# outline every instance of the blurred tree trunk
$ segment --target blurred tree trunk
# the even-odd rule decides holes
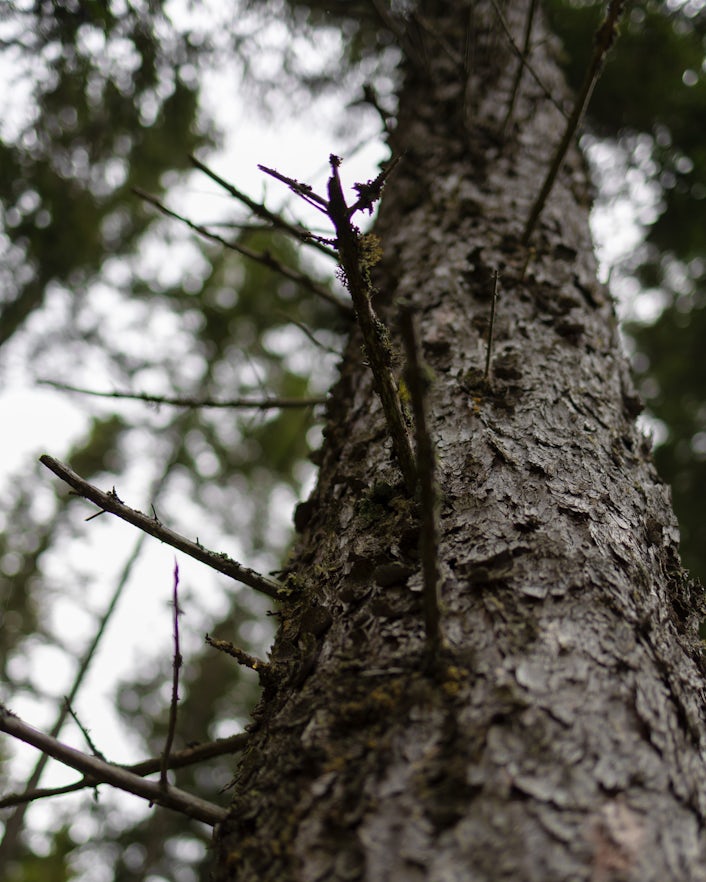
[[[404,490],[358,336],[352,335],[330,405],[318,486],[297,517],[302,536],[289,568],[299,587],[281,611],[281,625],[248,749],[236,773],[232,817],[217,834],[217,880],[369,880],[373,882],[464,880],[706,880],[706,786],[703,664],[697,630],[702,597],[679,567],[675,518],[634,419],[639,406],[620,347],[612,303],[598,282],[589,231],[587,173],[577,152],[571,152],[533,236],[534,256],[521,243],[523,227],[566,123],[526,70],[510,122],[504,125],[517,62],[491,2],[425,3],[424,23],[408,29],[409,53],[391,149],[405,155],[386,187],[377,229],[385,256],[377,268],[378,307],[396,340],[394,303],[404,296],[417,308],[424,355],[434,374],[429,400],[441,492],[440,562],[447,646],[434,668],[425,664],[417,511]],[[531,65],[556,99],[570,106],[554,57],[556,47],[537,21]],[[492,274],[501,273],[490,388],[483,381]],[[516,43],[521,44],[528,1],[505,6]]]

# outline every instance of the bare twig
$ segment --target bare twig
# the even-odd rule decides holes
[[[348,215],[349,219],[357,212],[362,211],[366,211],[371,214],[375,203],[380,199],[387,179],[397,166],[402,158],[403,154],[398,154],[390,159],[382,170],[375,178],[364,183],[356,183],[352,186],[358,194],[358,198],[354,204],[348,207]]]
[[[288,323],[293,325],[300,329],[305,336],[315,345],[324,351],[339,358],[343,355],[340,351],[323,343],[317,338],[312,330],[304,323],[285,313],[281,313]],[[325,403],[326,399],[319,399],[317,403]]]
[[[498,282],[499,274],[497,268],[493,274],[493,284],[491,302],[490,318],[489,323],[487,347],[486,359],[484,376],[487,381],[490,375],[494,329],[498,288]]]
[[[42,455],[39,461],[65,482],[79,495],[93,502],[103,510],[112,513],[146,533],[198,560],[215,570],[274,599],[281,598],[287,593],[287,589],[279,583],[265,577],[233,560],[225,554],[211,551],[164,526],[158,520],[128,506],[121,501],[114,490],[105,493],[83,479],[64,464],[47,455]]]
[[[528,61],[530,49],[531,34],[536,10],[537,0],[531,0],[526,19],[522,52],[518,62],[516,73],[507,108],[505,119],[503,123],[503,130],[505,132],[512,116],[516,99],[518,94],[524,68],[528,65]]]
[[[610,0],[606,17],[596,33],[594,53],[585,75],[582,87],[578,95],[563,135],[551,163],[541,190],[534,203],[523,232],[522,241],[524,245],[528,244],[542,210],[551,191],[568,149],[584,113],[603,66],[607,53],[615,41],[618,32],[617,25],[626,0]]]
[[[525,57],[515,42],[506,19],[498,3],[498,0],[491,0],[509,44],[512,50],[518,58],[521,64],[525,67],[542,91],[545,96],[561,114],[566,120],[567,116],[565,109],[556,100]]]
[[[219,399],[153,395],[154,394],[123,391],[102,391],[83,388],[51,380],[43,379],[38,381],[38,385],[48,386],[62,390],[97,397],[116,399],[141,401],[146,403],[194,409],[208,408],[269,410],[301,408],[325,404],[326,399],[322,397],[294,398],[279,398],[275,397],[255,398]]]
[[[250,737],[247,733],[239,733],[232,736],[197,745],[172,753],[167,766],[171,769],[177,769],[200,763],[223,755],[233,753],[244,749]],[[162,757],[154,757],[126,767],[130,771],[141,776],[149,775],[158,771],[162,761]]]
[[[160,785],[164,788],[169,787],[167,775],[169,767],[169,759],[176,729],[179,694],[179,674],[182,664],[179,641],[179,625],[178,621],[180,612],[178,601],[179,569],[177,561],[175,560],[173,576],[173,639],[174,645],[172,691],[170,705],[168,729],[162,756],[162,762],[160,770]]]
[[[425,626],[428,647],[433,653],[443,642],[441,624],[438,549],[439,535],[438,512],[438,496],[435,477],[435,455],[427,417],[427,404],[429,380],[428,370],[422,361],[411,306],[405,304],[400,313],[400,329],[407,359],[406,379],[414,416],[417,461],[416,468],[418,477],[421,508],[420,553],[423,577],[423,599]]]
[[[168,769],[177,769],[204,762],[222,755],[235,753],[243,749],[249,740],[248,733],[240,733],[233,736],[206,743],[193,746],[171,754],[168,763]],[[71,784],[54,788],[39,788],[17,794],[10,794],[0,799],[0,809],[21,805],[37,800],[79,791],[86,788],[95,786],[101,782],[89,776],[85,776]],[[162,756],[148,759],[132,765],[120,765],[119,767],[127,771],[143,777],[160,771],[163,760]]]
[[[256,215],[269,223],[273,227],[287,233],[305,244],[311,245],[329,257],[336,258],[336,253],[317,239],[311,232],[299,225],[291,223],[280,215],[272,211],[262,204],[252,199],[222,178],[192,155],[188,158],[194,166],[205,174],[235,198],[245,205]]]
[[[269,670],[270,666],[267,662],[249,654],[229,641],[213,638],[206,634],[205,639],[206,643],[219,651],[223,652],[236,659],[239,664],[255,671],[261,676]]]
[[[106,760],[104,754],[98,750],[91,737],[89,732],[82,724],[73,709],[69,701],[68,696],[64,698],[66,709],[73,720],[81,732],[92,754],[103,760]]]
[[[155,803],[174,810],[212,826],[225,819],[228,813],[226,809],[173,787],[163,787],[158,783],[146,781],[138,775],[93,756],[83,753],[32,727],[10,712],[4,705],[0,704],[0,730],[32,746],[62,763],[91,777],[94,782],[103,782],[146,799],[151,803]]]
[[[278,171],[262,164],[258,164],[258,168],[265,173],[287,185],[289,189],[309,204],[324,214],[327,214],[327,203],[325,199],[314,192],[311,185],[301,183],[295,179],[282,174]]]
[[[138,188],[133,188],[133,192],[145,201],[157,208],[163,215],[176,219],[205,238],[215,242],[261,264],[304,287],[319,297],[334,305],[343,314],[350,315],[350,309],[322,285],[318,283],[305,274],[288,266],[275,258],[267,252],[258,252],[234,241],[230,241],[168,208],[155,197]]]

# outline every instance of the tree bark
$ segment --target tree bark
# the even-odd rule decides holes
[[[395,304],[403,297],[417,309],[423,353],[434,374],[428,400],[441,494],[439,554],[445,646],[433,660],[427,655],[422,610],[418,504],[407,496],[357,333],[352,335],[330,403],[318,487],[297,515],[301,539],[289,569],[297,590],[280,611],[281,622],[247,750],[237,770],[231,818],[217,832],[217,880],[366,880],[372,882],[611,880],[706,880],[704,666],[697,632],[702,595],[679,567],[677,529],[667,490],[655,473],[646,443],[633,423],[639,405],[620,346],[612,304],[597,279],[588,226],[588,177],[579,153],[571,151],[532,237],[533,254],[521,245],[522,230],[566,121],[526,72],[510,124],[502,129],[517,62],[491,2],[479,2],[428,3],[409,40],[416,49],[406,71],[391,148],[404,156],[387,184],[376,229],[385,255],[377,270],[375,307],[394,332]],[[551,39],[537,22],[531,65],[557,100],[568,102]],[[483,379],[493,275],[501,278],[490,380]],[[528,1],[505,6],[516,43],[521,44]],[[467,82],[458,65],[469,57]]]

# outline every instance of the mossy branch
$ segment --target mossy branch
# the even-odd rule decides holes
[[[350,294],[363,339],[366,353],[374,378],[376,390],[381,401],[397,458],[409,493],[414,494],[417,478],[415,460],[391,364],[391,351],[386,329],[375,313],[371,300],[374,291],[370,277],[370,261],[365,252],[363,240],[358,230],[351,222],[353,212],[362,209],[371,210],[373,202],[379,196],[372,181],[369,185],[356,185],[360,198],[351,208],[346,204],[338,171],[341,160],[333,154],[330,159],[332,173],[328,183],[328,213],[336,231],[336,243],[346,286]]]
[[[270,168],[260,165],[260,169],[287,185],[298,196],[330,218],[336,233],[335,244],[344,282],[351,296],[354,310],[361,332],[366,353],[374,378],[375,388],[381,402],[397,459],[409,494],[413,495],[416,488],[416,470],[415,459],[392,368],[392,353],[387,329],[375,313],[371,300],[375,292],[370,277],[370,269],[379,258],[379,250],[369,236],[363,236],[351,220],[355,213],[361,211],[372,212],[374,204],[380,197],[387,177],[399,161],[399,157],[392,161],[381,174],[372,180],[353,185],[359,197],[350,205],[346,204],[338,171],[342,159],[332,154],[329,159],[331,167],[331,176],[328,182],[328,199],[316,194],[311,187]]]

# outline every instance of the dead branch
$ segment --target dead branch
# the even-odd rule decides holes
[[[325,199],[314,192],[311,185],[304,184],[277,171],[262,164],[258,164],[258,168],[265,173],[279,181],[287,185],[290,190],[316,209],[324,214],[327,214],[327,203]]]
[[[503,131],[506,131],[514,110],[514,107],[520,86],[523,72],[528,63],[529,54],[532,29],[536,10],[537,0],[531,0],[526,19],[523,46],[517,68],[507,108],[505,119],[503,123]]]
[[[363,237],[350,220],[357,211],[372,211],[374,203],[379,199],[386,179],[401,157],[396,157],[374,180],[353,185],[359,198],[350,206],[346,203],[338,171],[342,159],[332,154],[329,159],[331,170],[328,186],[328,201],[314,192],[311,187],[264,166],[258,166],[265,172],[286,184],[291,190],[314,204],[328,216],[336,231],[336,247],[345,283],[351,297],[366,351],[392,440],[394,450],[409,493],[414,493],[416,477],[414,456],[408,434],[394,375],[391,370],[392,354],[387,330],[376,315],[371,302],[374,291],[369,275],[370,267],[375,263],[377,256],[364,253]]]
[[[405,375],[414,417],[416,449],[416,471],[418,476],[421,513],[420,550],[423,578],[423,603],[426,635],[428,648],[433,654],[442,644],[438,552],[439,530],[438,495],[435,476],[436,467],[434,449],[427,418],[429,377],[428,370],[422,360],[411,306],[405,304],[400,312],[400,330],[407,360],[407,367]]]
[[[208,398],[194,398],[166,395],[151,395],[147,392],[125,392],[116,390],[112,392],[103,392],[97,389],[85,389],[80,386],[73,386],[68,383],[59,383],[55,380],[37,380],[38,386],[51,386],[55,389],[60,389],[65,392],[76,392],[81,395],[90,395],[96,398],[114,398],[132,401],[143,401],[148,404],[167,405],[171,407],[181,407],[193,409],[210,408],[253,410],[287,410],[299,407],[314,407],[318,404],[326,404],[326,399],[315,396],[308,398],[235,398],[228,399]]]
[[[179,675],[183,660],[180,652],[179,637],[179,617],[180,611],[178,601],[179,569],[175,559],[173,578],[173,640],[174,644],[172,690],[169,715],[168,729],[163,752],[160,773],[160,786],[164,788],[169,787],[167,774],[169,767],[169,759],[176,729],[179,695]]]
[[[485,368],[484,375],[486,381],[489,381],[492,357],[492,349],[497,301],[499,272],[496,268],[493,274],[493,285],[491,299],[490,319],[489,322],[487,347]]]
[[[310,328],[304,323],[282,311],[281,315],[285,318],[288,323],[293,325],[300,329],[305,336],[316,346],[326,352],[340,359],[342,356],[342,352],[321,342]],[[327,399],[319,399],[318,403],[324,404]]]
[[[528,218],[522,237],[522,244],[527,245],[555,181],[571,142],[583,116],[603,66],[607,53],[613,44],[618,34],[618,22],[626,0],[610,0],[606,17],[596,33],[594,53],[585,75],[582,87],[577,97],[565,130],[548,170],[545,180]]]
[[[67,711],[82,734],[88,747],[93,755],[103,760],[106,759],[104,755],[97,747],[94,743],[88,729],[84,727],[71,705],[67,696],[64,700]]]
[[[379,197],[384,179],[357,186],[359,198],[352,208],[348,206],[344,197],[338,170],[341,160],[332,154],[330,161],[332,173],[328,183],[329,196],[328,214],[336,230],[338,253],[346,284],[351,296],[378,394],[383,408],[397,458],[409,493],[413,495],[416,484],[416,466],[396,383],[391,367],[392,357],[387,330],[377,316],[372,305],[373,287],[369,277],[370,259],[363,254],[360,234],[350,221],[354,210],[371,210],[373,201]]]
[[[170,754],[168,762],[168,769],[177,769],[204,762],[222,755],[236,753],[244,748],[249,738],[248,733],[240,733],[233,736],[193,746]],[[23,805],[33,801],[79,791],[103,783],[85,775],[80,780],[65,786],[53,788],[38,788],[15,794],[10,794],[0,799],[0,809]],[[119,767],[127,771],[143,777],[160,771],[163,756],[148,759],[132,765],[120,765]]]
[[[120,767],[81,752],[30,726],[8,710],[4,705],[0,704],[0,730],[34,747],[64,764],[81,772],[96,782],[107,783],[121,790],[132,793],[149,801],[174,810],[212,826],[224,820],[228,813],[226,809],[170,786],[163,787],[158,783],[148,781]]]
[[[189,159],[194,167],[200,170],[221,187],[251,210],[253,214],[269,223],[273,227],[290,235],[305,244],[313,246],[327,256],[336,259],[336,253],[324,244],[308,230],[300,225],[291,223],[277,213],[273,212],[264,205],[250,198],[198,160],[195,156],[191,155]]]
[[[94,636],[79,662],[73,682],[64,702],[60,708],[50,732],[51,736],[58,737],[68,712],[67,705],[74,701],[80,689],[91,663],[130,576],[132,569],[140,554],[145,538],[145,534],[140,534],[130,555],[124,566],[112,595],[100,619]],[[17,809],[5,821],[5,835],[3,839],[3,848],[7,848],[11,851],[23,825],[27,805],[30,800],[20,798],[10,805],[16,805]],[[35,793],[49,758],[41,753],[25,785],[25,794]],[[156,489],[158,490],[166,475],[165,470]]]
[[[183,397],[177,396],[165,396],[116,390],[111,392],[107,391],[94,390],[46,379],[39,379],[38,385],[48,386],[62,390],[95,397],[140,401],[161,406],[163,405],[193,409],[207,408],[272,410],[277,409],[289,409],[311,407],[327,403],[325,398],[315,396],[303,398],[280,398],[279,397],[222,399]]]
[[[149,516],[128,506],[120,500],[115,491],[103,492],[83,479],[64,464],[47,455],[42,455],[39,461],[71,487],[79,495],[93,502],[103,511],[112,513],[146,533],[198,560],[215,570],[274,599],[281,599],[288,590],[280,583],[267,578],[240,564],[225,554],[208,550],[197,541],[193,542],[165,526],[155,517]]]
[[[548,87],[544,84],[527,59],[517,45],[513,37],[506,19],[498,3],[498,0],[490,0],[493,6],[512,50],[519,60],[520,64],[528,71],[539,87],[544,95],[561,114],[567,120],[567,114],[563,107],[556,101]]]
[[[269,670],[270,666],[268,663],[244,651],[229,641],[213,638],[206,634],[205,639],[206,643],[217,650],[223,652],[232,657],[241,665],[249,668],[255,671],[261,676]]]

